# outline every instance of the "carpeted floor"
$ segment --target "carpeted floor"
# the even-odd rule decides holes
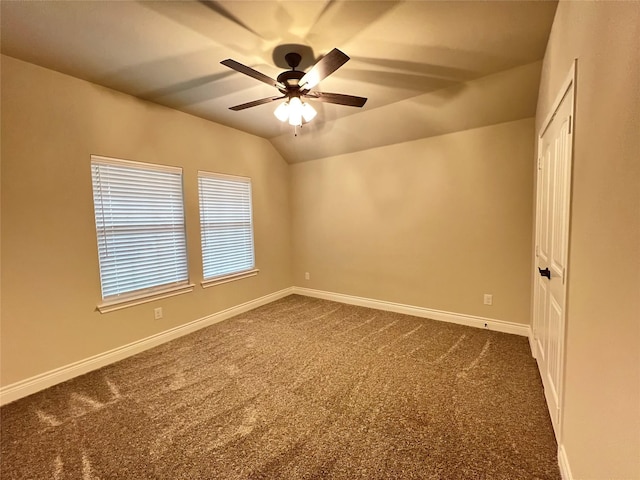
[[[321,479],[559,479],[555,440],[546,408],[539,375],[526,338],[293,295],[13,403],[1,408],[2,479]]]

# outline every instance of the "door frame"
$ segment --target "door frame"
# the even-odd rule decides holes
[[[532,281],[531,334],[529,340],[533,357],[537,359],[539,355],[535,328],[536,324],[535,318],[537,301],[536,292],[536,285],[538,273],[536,269],[538,246],[538,231],[540,227],[540,184],[538,176],[540,171],[542,139],[547,129],[553,120],[563,100],[571,88],[569,152],[567,170],[567,193],[564,207],[567,217],[567,225],[563,241],[567,257],[563,281],[564,305],[562,323],[562,340],[559,346],[560,350],[558,357],[560,362],[558,388],[558,414],[557,427],[554,431],[558,444],[561,444],[564,408],[566,353],[567,320],[568,304],[568,293],[571,226],[571,214],[573,174],[573,164],[577,75],[577,57],[572,63],[568,73],[557,94],[550,110],[541,126],[537,136],[537,156],[535,168],[535,210],[531,277]],[[539,373],[544,376],[544,371]],[[548,403],[544,401],[548,408]],[[549,412],[552,416],[554,412]]]

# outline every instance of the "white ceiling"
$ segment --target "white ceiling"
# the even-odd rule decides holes
[[[530,116],[534,114],[540,69],[539,60],[543,57],[556,6],[555,1],[408,1],[404,2],[323,0],[319,1],[54,1],[32,2],[1,0],[1,43],[2,53],[254,134],[269,139],[287,161],[294,162],[349,152]],[[274,78],[285,69],[284,54],[291,49],[304,53],[301,68],[307,69],[334,47],[352,57],[344,66],[320,83],[319,90],[368,97],[363,109],[315,102],[318,116],[294,137],[292,128],[273,117],[276,102],[237,112],[228,107],[277,94],[276,89],[222,66],[219,62],[230,57]]]

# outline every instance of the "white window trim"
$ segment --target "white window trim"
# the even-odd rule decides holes
[[[245,278],[255,276],[259,273],[259,269],[253,269],[242,272],[238,272],[233,274],[216,277],[204,280],[200,283],[203,288],[206,288],[225,283],[231,282]]]
[[[171,173],[178,173],[183,174],[183,168],[169,165],[158,164],[117,158],[91,154],[91,160],[97,160],[103,163],[112,165],[121,166],[125,163],[142,168],[158,171],[165,171]]]
[[[136,295],[126,296],[97,304],[97,308],[101,314],[123,309],[129,307],[146,303],[161,299],[192,292],[194,290],[195,284],[182,284],[167,288],[159,289],[155,289],[152,291],[147,291],[142,293],[138,292]]]

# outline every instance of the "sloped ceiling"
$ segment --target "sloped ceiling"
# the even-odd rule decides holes
[[[2,53],[269,139],[287,161],[293,163],[507,121],[534,115],[542,59],[556,8],[555,1],[291,1],[146,1],[142,2],[62,1],[27,2],[1,1],[1,45]],[[320,83],[319,90],[368,97],[368,101],[362,109],[316,102],[317,117],[294,136],[293,128],[273,117],[276,102],[237,112],[229,110],[231,106],[279,94],[274,88],[231,70],[218,62],[230,57],[274,78],[287,68],[283,54],[296,50],[304,56],[300,68],[307,69],[334,47],[352,57],[344,66]]]

